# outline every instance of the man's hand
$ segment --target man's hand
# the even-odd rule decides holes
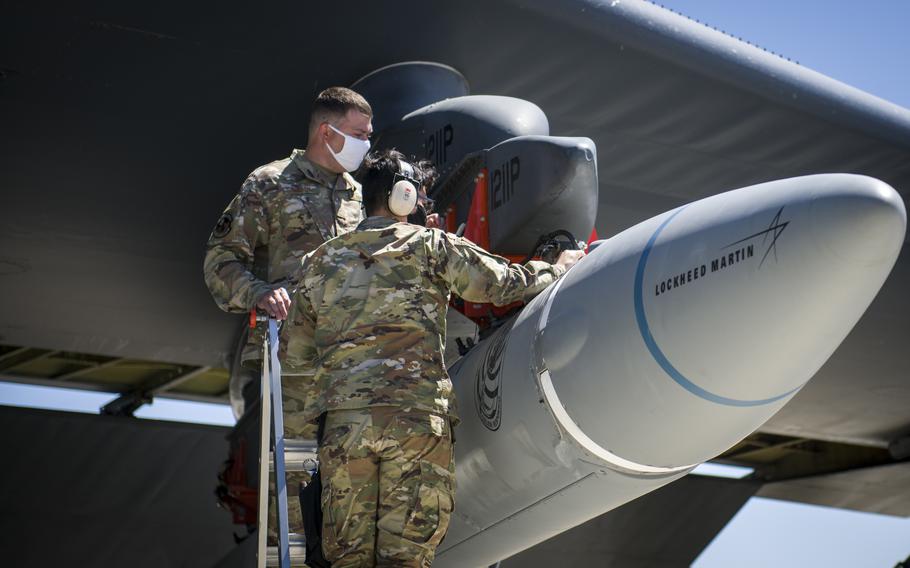
[[[565,270],[567,270],[576,264],[586,253],[582,250],[566,250],[561,253],[556,262],[555,265],[562,267]]]
[[[280,320],[286,320],[291,303],[291,301],[285,288],[281,287],[266,293],[256,302],[256,307],[266,312],[270,316]]]
[[[425,226],[428,228],[433,228],[442,229],[441,219],[438,213],[431,213],[427,215],[426,224]]]

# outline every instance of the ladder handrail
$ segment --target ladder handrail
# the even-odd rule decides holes
[[[262,413],[260,428],[260,459],[257,567],[265,568],[267,560],[268,490],[269,462],[269,447],[273,448],[277,500],[276,515],[278,521],[279,549],[279,568],[290,568],[289,532],[286,475],[285,470],[285,448],[281,391],[281,368],[278,359],[278,329],[276,319],[269,317],[268,328],[263,347],[261,387],[262,399],[261,403]]]

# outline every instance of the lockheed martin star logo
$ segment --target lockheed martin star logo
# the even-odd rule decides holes
[[[767,247],[758,266],[759,270],[772,252],[776,262],[778,258],[776,247],[778,240],[790,222],[781,220],[784,207],[781,207],[771,221],[768,228],[719,248],[722,253],[699,264],[686,266],[677,272],[661,275],[654,283],[654,297],[662,296],[678,288],[696,283],[721,271],[725,271],[746,261],[751,261],[755,255],[755,248],[758,243],[750,242],[761,237],[761,246]],[[674,213],[652,236],[648,246],[652,246],[663,227],[676,215]],[[646,259],[650,251],[647,247],[641,258]],[[644,260],[640,260],[639,271],[644,270]],[[641,274],[637,272],[637,278],[641,278]]]
[[[762,245],[766,244],[769,246],[763,256],[759,265],[759,270],[769,255],[773,252],[775,261],[777,261],[777,257],[776,244],[778,239],[790,222],[788,221],[781,222],[781,217],[784,207],[781,207],[772,220],[768,228],[763,231],[754,234],[723,247],[724,249],[733,247],[737,245],[758,237],[762,236]],[[770,237],[770,243],[767,242]]]

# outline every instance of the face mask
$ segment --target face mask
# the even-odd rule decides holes
[[[409,223],[422,226],[426,226],[427,217],[427,213],[426,209],[422,204],[418,204],[415,209],[407,218]]]
[[[328,126],[337,133],[343,136],[345,140],[340,152],[335,153],[326,141],[328,150],[334,158],[346,171],[351,172],[355,170],[360,166],[370,147],[370,140],[364,140],[345,134],[330,124]]]

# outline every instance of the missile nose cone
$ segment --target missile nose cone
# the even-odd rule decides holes
[[[551,393],[552,414],[605,453],[641,467],[675,468],[713,458],[756,429],[797,393],[837,348],[872,301],[896,261],[906,230],[906,212],[898,193],[882,182],[862,176],[833,174],[783,180],[737,190],[702,200],[642,223],[610,239],[571,270],[545,298],[540,338],[542,392]]]
[[[858,268],[891,262],[902,246],[906,229],[906,211],[900,195],[888,185],[876,179],[859,176],[849,176],[834,187],[829,186],[819,190],[819,196],[812,201],[810,216],[814,235],[821,248],[834,258],[853,264]]]

